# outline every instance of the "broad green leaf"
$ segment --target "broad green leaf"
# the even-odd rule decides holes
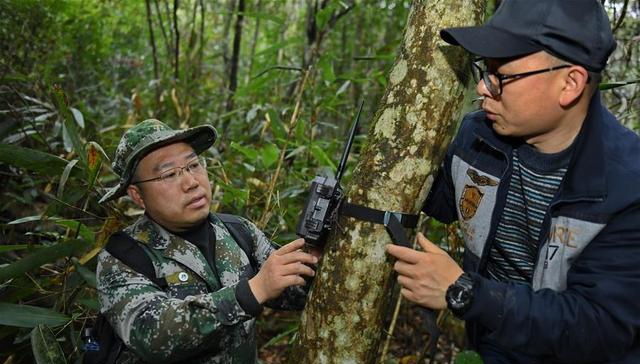
[[[78,161],[79,160],[75,159],[71,161],[70,161],[64,169],[58,187],[57,196],[60,200],[64,191],[64,188],[71,172],[71,171]]]
[[[230,146],[231,146],[231,148],[238,151],[248,158],[250,162],[254,162],[257,160],[258,156],[258,152],[254,149],[246,147],[244,147],[239,144],[235,142],[232,142]]]
[[[79,240],[73,239],[50,246],[39,249],[29,255],[6,266],[0,268],[0,283],[12,278],[18,277],[25,273],[36,269],[45,264],[53,262],[59,259],[73,254],[80,251],[89,246],[89,244],[83,240]]]
[[[71,318],[57,311],[51,309],[34,306],[0,302],[0,325],[20,327],[35,327],[40,324],[44,324],[53,327],[61,326],[69,322]]]
[[[6,163],[17,167],[25,169],[48,176],[59,176],[63,171],[68,161],[57,156],[36,150],[8,144],[0,144],[0,162]],[[75,176],[77,171],[73,170],[72,175]]]
[[[265,168],[270,168],[273,164],[277,162],[279,157],[280,151],[278,147],[273,144],[267,144],[262,148],[261,155],[263,164]]]
[[[274,136],[279,140],[284,140],[287,133],[278,112],[274,109],[270,108],[267,112],[269,116],[270,123],[270,127],[272,131]]]
[[[315,144],[314,143],[311,147],[311,151],[316,160],[322,165],[328,166],[334,171],[336,170],[336,166],[334,163],[331,159],[319,145]]]
[[[31,345],[36,364],[65,364],[66,362],[64,352],[57,341],[55,336],[49,327],[45,325],[37,325],[32,331],[30,336],[31,338]]]
[[[482,364],[484,363],[482,359],[478,353],[473,351],[468,350],[460,352],[455,359],[454,364]]]

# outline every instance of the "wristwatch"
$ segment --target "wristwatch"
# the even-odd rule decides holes
[[[473,289],[474,287],[474,280],[469,274],[465,272],[452,284],[447,288],[445,299],[446,297],[447,306],[456,317],[461,318],[468,310],[470,308],[473,301],[474,293]]]

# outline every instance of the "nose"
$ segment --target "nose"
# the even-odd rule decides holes
[[[484,97],[492,97],[492,95],[488,89],[483,79],[480,79],[477,84],[476,87],[476,92],[479,96]]]
[[[193,174],[185,169],[182,169],[181,183],[186,192],[187,191],[188,191],[199,186],[199,182],[198,181]]]

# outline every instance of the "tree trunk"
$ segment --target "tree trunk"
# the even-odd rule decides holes
[[[179,65],[180,43],[180,35],[178,27],[178,18],[177,11],[178,13],[179,0],[174,0],[173,13],[173,26],[174,30],[173,32],[175,36],[174,60],[174,82],[177,83],[179,79]]]
[[[154,75],[154,85],[156,97],[155,100],[155,110],[158,106],[160,101],[160,95],[159,74],[158,65],[157,52],[153,28],[152,18],[152,14],[150,6],[149,0],[145,0],[146,9],[149,32],[150,43],[152,48],[153,67]]]
[[[245,0],[239,0],[238,3],[237,15],[234,34],[232,56],[230,66],[230,70],[228,91],[226,103],[226,112],[232,111],[234,106],[234,95],[237,88],[237,82],[239,63],[239,57],[241,45],[243,23],[245,7]],[[223,124],[223,132],[226,131],[226,127],[228,126],[228,121]]]
[[[440,28],[478,24],[482,16],[484,0],[421,1],[415,0],[412,6],[399,55],[390,73],[388,87],[379,105],[369,132],[369,142],[362,152],[347,194],[349,202],[374,208],[415,214],[419,211],[430,188],[456,124],[468,74],[468,57],[460,47],[446,46],[439,36]],[[374,363],[383,335],[383,323],[393,285],[392,264],[383,247],[391,241],[383,226],[341,216],[338,226],[332,233],[302,317],[298,341],[294,347],[291,363]]]

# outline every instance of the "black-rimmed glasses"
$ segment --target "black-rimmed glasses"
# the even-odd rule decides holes
[[[169,184],[173,184],[178,182],[182,176],[185,170],[192,175],[205,172],[206,166],[206,162],[205,158],[201,156],[197,156],[189,161],[184,166],[172,168],[162,172],[159,176],[145,180],[132,182],[132,184],[137,184],[149,182],[160,181]]]
[[[501,95],[503,90],[503,81],[510,79],[518,79],[542,73],[549,72],[564,68],[571,67],[569,64],[560,65],[548,68],[513,74],[503,74],[496,72],[491,72],[485,69],[479,64],[484,62],[481,60],[476,60],[471,63],[473,76],[476,83],[482,80],[490,93],[495,97]]]

